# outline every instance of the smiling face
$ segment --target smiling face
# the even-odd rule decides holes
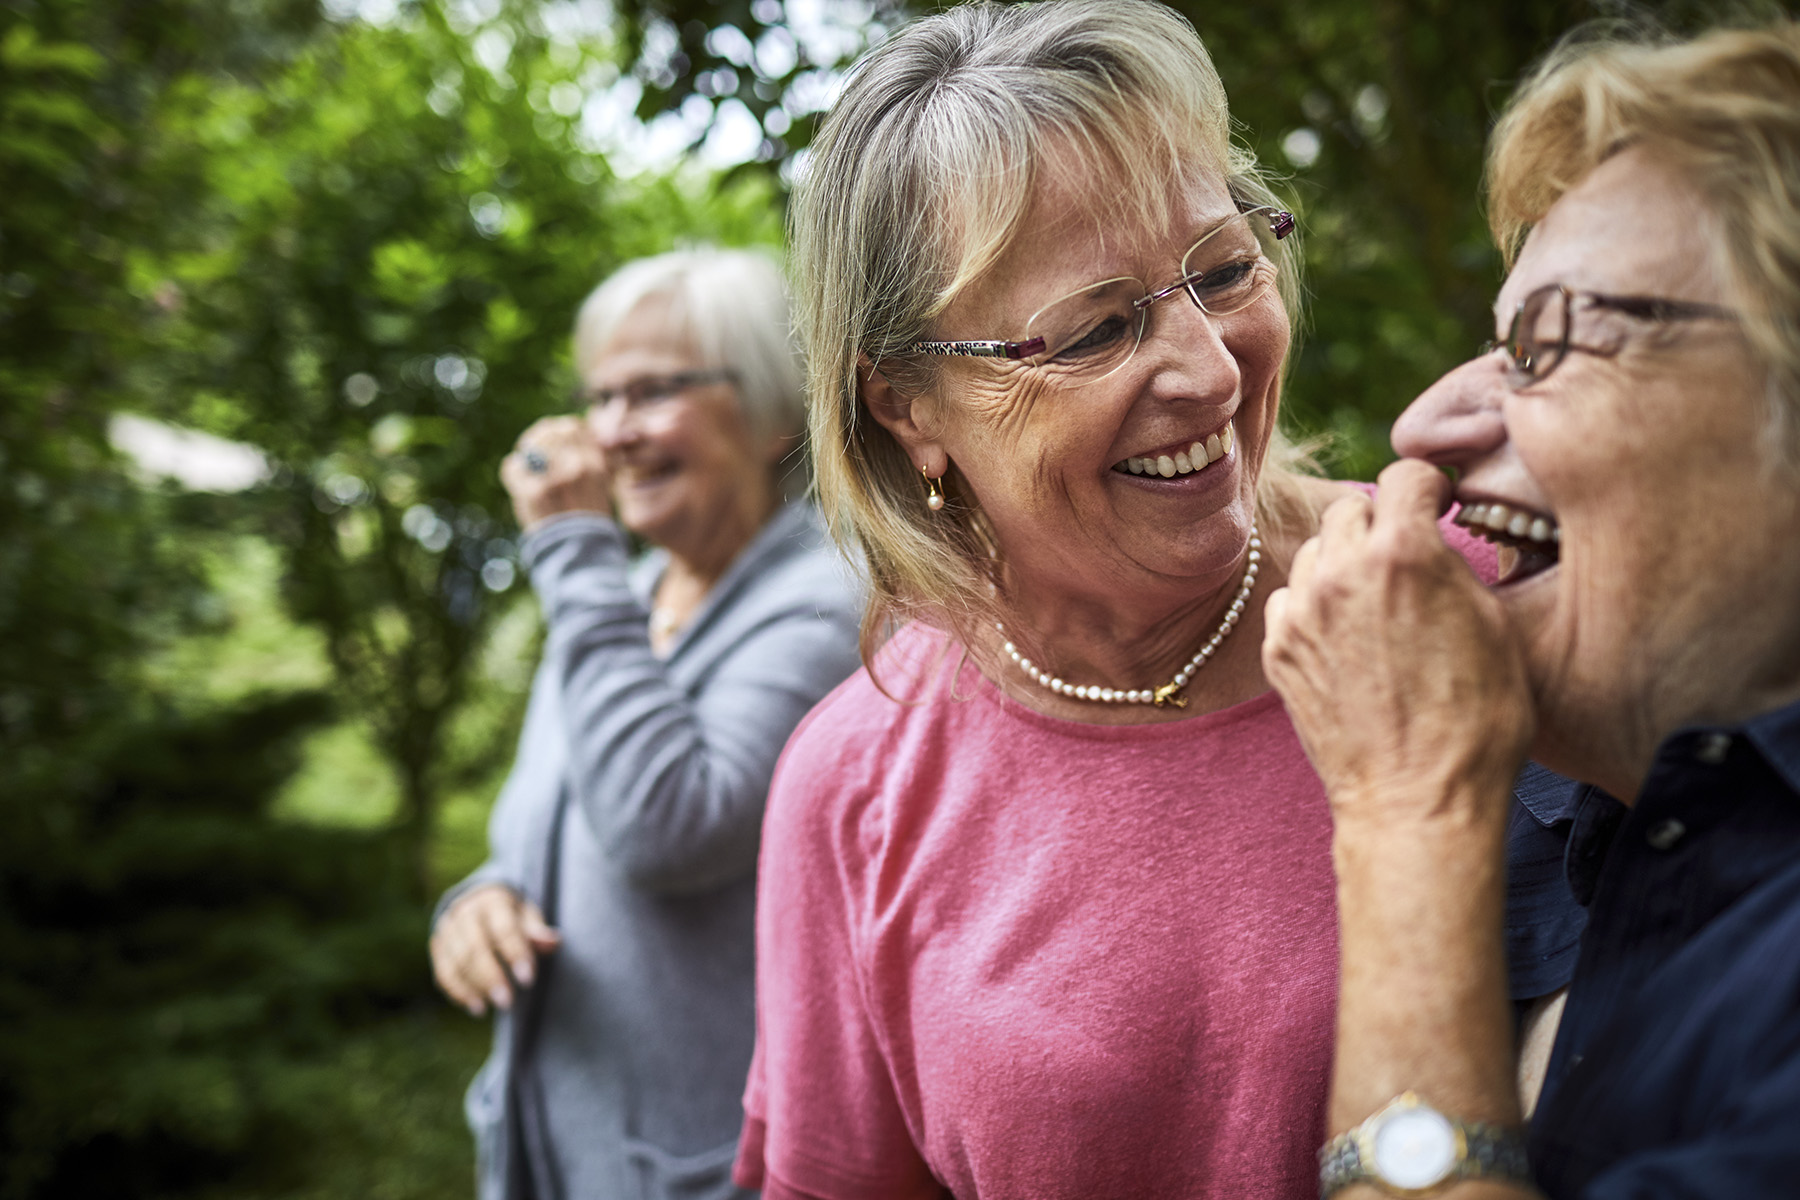
[[[1683,723],[1744,717],[1800,685],[1800,483],[1771,464],[1764,446],[1764,377],[1735,321],[1714,319],[1660,321],[1600,309],[1577,317],[1571,351],[1548,377],[1514,391],[1502,352],[1458,367],[1419,398],[1393,427],[1397,452],[1456,468],[1464,521],[1502,543],[1502,580],[1496,589],[1522,639],[1539,708],[1538,759],[1631,799],[1660,740]],[[1557,202],[1534,229],[1496,304],[1497,328],[1504,337],[1521,300],[1543,286],[1728,306],[1710,212],[1684,178],[1640,147],[1610,158]]]
[[[1279,372],[1289,341],[1287,317],[1273,287],[1244,310],[1210,318],[1179,290],[1151,306],[1143,339],[1127,362],[1101,379],[1079,382],[1054,362],[1039,366],[996,359],[940,359],[933,390],[914,406],[926,434],[908,447],[918,461],[947,458],[960,472],[993,526],[1016,594],[1050,605],[1062,599],[1113,602],[1126,595],[1190,594],[1237,572],[1254,513],[1257,477],[1274,428]],[[934,325],[933,339],[1019,339],[1044,307],[1092,283],[1126,275],[1160,291],[1179,276],[1182,256],[1201,234],[1233,217],[1237,210],[1222,178],[1213,175],[1188,183],[1176,196],[1169,228],[1142,230],[1111,228],[1095,218],[1089,201],[1106,194],[1103,182],[1057,172],[1052,158],[1019,236],[977,284],[959,295]]]
[[[618,519],[626,528],[684,558],[701,561],[722,557],[727,562],[760,526],[777,501],[771,474],[777,444],[759,448],[747,428],[733,383],[716,382],[683,388],[663,396],[615,397],[607,404],[590,407],[588,420],[603,448]],[[706,369],[680,321],[672,318],[667,303],[652,297],[628,314],[581,372],[584,390],[625,388],[635,383]]]

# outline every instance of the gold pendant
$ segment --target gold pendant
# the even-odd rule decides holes
[[[1177,708],[1185,709],[1187,705],[1186,698],[1180,695],[1182,688],[1175,683],[1171,682],[1156,689],[1153,699],[1154,706],[1160,708],[1172,705]]]

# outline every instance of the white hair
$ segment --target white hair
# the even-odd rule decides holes
[[[572,340],[576,370],[586,372],[624,319],[648,300],[668,303],[670,319],[679,324],[704,366],[729,368],[735,373],[741,409],[752,438],[799,436],[804,426],[801,364],[792,338],[787,289],[781,268],[772,252],[705,247],[671,252],[632,261],[612,274],[590,293],[579,309]]]

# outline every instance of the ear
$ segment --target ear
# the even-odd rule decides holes
[[[915,465],[933,478],[941,477],[948,468],[950,457],[939,436],[935,423],[927,424],[920,397],[898,390],[865,354],[859,354],[857,368],[861,399],[873,419],[892,435]]]

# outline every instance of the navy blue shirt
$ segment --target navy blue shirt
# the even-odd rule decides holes
[[[1533,999],[1552,993],[1571,981],[1588,912],[1573,896],[1565,872],[1565,851],[1573,821],[1579,785],[1534,763],[1527,763],[1514,784],[1514,803],[1507,834],[1507,880],[1505,934],[1511,996],[1521,1018]]]
[[[1538,1185],[1554,1200],[1644,1200],[1667,1197],[1743,1200],[1800,1196],[1800,703],[1737,726],[1683,730],[1661,745],[1635,807],[1629,809],[1596,788],[1578,791],[1567,857],[1568,883],[1590,910],[1569,997],[1528,1141]]]

